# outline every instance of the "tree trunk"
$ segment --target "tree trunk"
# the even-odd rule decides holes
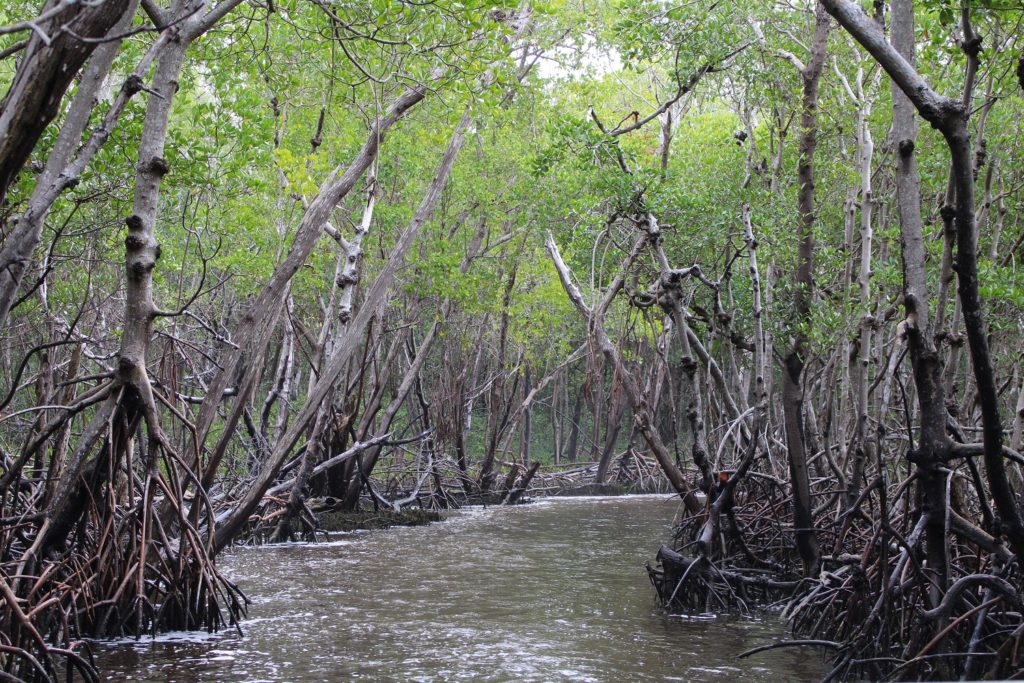
[[[616,442],[621,428],[623,415],[626,407],[622,396],[621,379],[617,373],[613,373],[613,383],[611,391],[611,404],[607,421],[605,439],[594,481],[598,484],[604,484],[606,480],[608,471],[614,452]]]
[[[813,294],[815,195],[813,158],[817,143],[817,115],[819,82],[826,54],[830,19],[818,5],[815,14],[815,30],[809,63],[801,70],[803,93],[798,160],[798,191],[799,235],[798,253],[794,275],[794,325],[791,331],[792,342],[783,359],[782,384],[782,404],[791,478],[796,545],[807,576],[817,575],[820,553],[813,521],[806,447],[803,431],[803,398],[802,377],[809,350],[808,332]]]
[[[0,103],[0,206],[4,203],[9,189],[18,173],[28,159],[45,129],[57,114],[63,96],[85,62],[102,42],[93,40],[107,36],[129,8],[130,0],[107,0],[97,3],[66,3],[61,0],[47,0],[43,7],[43,15],[52,13],[48,20],[40,23],[30,38],[8,91]]]
[[[456,158],[464,142],[466,132],[471,123],[469,115],[465,113],[458,123],[432,182],[409,223],[394,247],[388,260],[367,292],[362,305],[343,336],[337,343],[335,351],[303,407],[296,416],[292,426],[279,443],[251,487],[215,532],[214,547],[219,550],[227,546],[239,532],[270,486],[293,448],[354,353],[370,319],[384,299],[409,248],[423,226],[431,217],[442,192],[446,185]]]
[[[100,45],[95,51],[81,79],[62,126],[42,172],[36,183],[25,210],[4,240],[0,253],[0,329],[4,327],[24,276],[29,269],[34,251],[40,240],[44,222],[53,204],[62,192],[76,184],[89,161],[108,138],[118,117],[131,97],[139,91],[141,76],[148,68],[153,57],[165,44],[166,32],[147,52],[136,69],[125,81],[121,91],[99,125],[85,144],[80,146],[82,136],[87,126],[102,84],[107,77],[121,44],[121,40],[111,40]],[[130,0],[121,17],[111,30],[119,33],[129,28],[139,0]],[[0,206],[4,203],[4,192],[0,190]]]
[[[532,401],[526,405],[522,415],[523,426],[521,436],[520,461],[525,466],[530,462],[531,454],[533,423],[532,419],[533,415]],[[528,399],[532,386],[532,382],[529,363],[527,360],[524,364],[523,395],[524,399]]]
[[[627,272],[645,247],[646,235],[641,236],[634,245],[631,252],[626,258],[619,273],[610,285],[601,302],[591,310],[584,301],[581,293],[572,280],[571,273],[563,260],[553,237],[549,234],[546,241],[546,247],[559,274],[560,281],[570,300],[583,317],[589,321],[590,332],[602,354],[611,361],[616,372],[620,374],[624,394],[634,413],[636,427],[650,448],[667,479],[683,500],[689,512],[696,513],[700,511],[701,505],[662,441],[655,427],[649,407],[640,392],[639,386],[604,329],[602,320],[604,312],[623,285]]]
[[[275,309],[292,277],[306,261],[329,219],[332,211],[351,190],[377,157],[380,144],[391,127],[426,96],[426,85],[417,85],[407,89],[390,104],[383,116],[375,121],[362,147],[346,170],[336,169],[326,181],[303,215],[287,256],[247,310],[233,331],[232,337],[241,342],[237,348],[227,350],[220,360],[220,369],[208,386],[208,391],[195,421],[197,436],[195,443],[202,448],[217,415],[223,394],[242,356],[244,344],[264,336],[270,315]],[[210,457],[205,467],[203,485],[207,488],[211,485],[223,455],[223,448]],[[230,433],[237,422],[237,415],[233,421],[229,418],[225,431]],[[199,453],[192,453],[193,458],[199,457]]]
[[[575,463],[577,459],[578,449],[578,441],[581,429],[580,424],[583,406],[585,402],[583,390],[580,387],[576,392],[571,420],[570,430],[567,444],[565,452],[565,459],[571,463]],[[566,384],[568,388],[568,380]]]
[[[496,357],[497,371],[489,393],[487,426],[485,434],[487,439],[485,452],[478,479],[478,488],[481,493],[486,493],[492,489],[496,475],[494,464],[504,423],[503,416],[507,417],[507,411],[504,406],[505,400],[505,376],[504,367],[508,336],[509,308],[515,283],[517,270],[514,262],[506,280],[502,302],[502,311],[499,332],[498,352]]]
[[[992,496],[1003,521],[1003,528],[1015,553],[1024,556],[1024,531],[1015,497],[1007,480],[1002,451],[1002,426],[999,412],[998,393],[988,346],[978,289],[974,194],[973,157],[968,128],[969,109],[962,103],[936,94],[902,54],[887,43],[880,28],[865,15],[859,6],[845,0],[821,0],[828,10],[858,42],[870,52],[923,118],[942,133],[949,148],[956,195],[955,222],[957,237],[957,264],[958,288],[982,415],[984,459]],[[945,509],[944,494],[939,494],[940,482],[934,482],[943,452],[931,453],[925,450],[925,436],[922,428],[922,451],[915,459],[925,472],[924,483],[931,493],[927,497],[940,513]],[[917,392],[932,392],[926,398],[931,403],[941,396],[941,367],[939,359],[934,358],[935,368],[922,377]],[[912,338],[928,329],[920,327],[921,315],[927,315],[927,299],[913,302],[913,313],[908,313],[906,327]],[[913,4],[908,0],[901,0],[899,4],[904,22],[912,22]],[[913,155],[913,139],[900,140],[900,156]],[[930,520],[929,543],[939,545],[937,520]],[[944,431],[945,410],[930,428]],[[900,46],[911,48],[903,54],[912,56],[912,29],[910,43],[904,42]],[[923,251],[915,266],[923,273]],[[904,251],[904,262],[908,263],[911,255]],[[915,381],[922,375],[915,366]],[[934,442],[940,440],[937,434],[931,437]]]

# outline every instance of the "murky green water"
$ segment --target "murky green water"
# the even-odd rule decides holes
[[[253,600],[244,636],[179,634],[98,647],[98,663],[109,681],[162,681],[658,681],[816,681],[823,668],[816,653],[784,649],[737,661],[737,652],[781,638],[781,627],[773,621],[680,619],[664,616],[656,607],[643,564],[667,537],[677,503],[655,495],[623,498],[556,499],[516,508],[469,509],[440,524],[341,536],[329,543],[241,549],[222,559],[221,567]]]

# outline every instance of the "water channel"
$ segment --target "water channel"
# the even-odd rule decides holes
[[[522,507],[461,510],[441,524],[334,536],[329,542],[237,549],[221,559],[221,568],[253,600],[242,638],[234,631],[211,635],[167,634],[158,638],[98,645],[95,650],[102,673],[110,681],[350,681],[818,681],[824,667],[815,653],[786,648],[737,661],[736,653],[783,637],[780,624],[773,620],[680,618],[659,612],[642,563],[668,538],[677,503],[662,496],[548,499]]]

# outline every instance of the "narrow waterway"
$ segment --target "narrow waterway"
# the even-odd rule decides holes
[[[823,669],[816,653],[784,649],[737,661],[735,654],[782,637],[781,626],[775,621],[691,619],[666,616],[659,611],[642,565],[668,537],[677,502],[660,495],[618,498],[553,499],[514,508],[471,509],[457,512],[445,523],[340,536],[326,543],[240,549],[224,557],[220,567],[254,600],[241,638],[235,632],[211,635],[171,634],[155,639],[97,646],[98,662],[107,680],[118,681],[547,681],[816,681]]]

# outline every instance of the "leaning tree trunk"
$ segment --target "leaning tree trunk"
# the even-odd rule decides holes
[[[471,122],[470,116],[465,113],[458,123],[432,182],[409,223],[398,239],[386,263],[367,292],[362,305],[337,343],[334,352],[302,408],[295,417],[291,427],[275,447],[274,451],[244,496],[217,527],[214,533],[213,544],[217,551],[227,546],[241,530],[275,479],[288,456],[313,419],[321,404],[333,389],[334,384],[353,356],[371,318],[390,288],[409,248],[431,216],[450,175],[452,167],[465,139],[466,132]]]
[[[37,21],[8,91],[0,103],[0,205],[2,205],[16,176],[30,156],[43,132],[58,113],[63,96],[85,62],[122,18],[132,3],[128,0],[106,0],[98,3],[68,2],[61,0],[47,0],[40,15],[48,18]]]
[[[89,162],[110,136],[117,120],[128,102],[142,87],[142,77],[148,70],[156,54],[164,48],[169,32],[165,30],[145,54],[134,70],[124,81],[121,89],[100,123],[85,143],[81,144],[100,90],[120,49],[121,39],[109,39],[96,48],[81,78],[63,123],[25,209],[5,238],[0,253],[0,330],[4,327],[26,272],[30,270],[33,253],[41,238],[44,222],[53,204],[64,191],[76,185]],[[116,34],[121,34],[130,27],[139,0],[130,0],[122,13],[121,18],[110,30]],[[26,70],[32,67],[26,61],[21,62]],[[7,97],[13,97],[17,82]],[[3,205],[3,192],[0,192],[0,205]]]
[[[559,275],[562,286],[573,305],[588,322],[589,332],[601,353],[610,360],[621,379],[623,392],[634,414],[636,428],[647,443],[669,482],[680,496],[690,513],[697,514],[702,506],[659,435],[650,409],[635,378],[626,366],[619,352],[604,329],[603,316],[611,302],[623,286],[628,271],[646,245],[646,234],[639,237],[601,301],[592,310],[585,302],[581,293],[572,280],[572,276],[559,251],[553,237],[549,234],[546,241],[546,247]]]
[[[153,298],[153,272],[160,254],[156,228],[162,178],[170,169],[163,157],[171,107],[188,46],[224,15],[218,12],[201,15],[204,1],[177,4],[174,14],[182,19],[161,38],[166,42],[157,63],[139,145],[133,208],[125,241],[125,306],[122,335],[116,368],[97,396],[103,402],[82,433],[45,502],[34,541],[23,556],[17,573],[24,578],[33,576],[39,564],[39,581],[15,583],[15,592],[28,587],[24,600],[43,600],[31,612],[49,631],[56,615],[74,613],[78,631],[84,635],[103,637],[169,629],[216,628],[223,624],[222,605],[233,622],[242,610],[237,591],[217,574],[210,551],[184,513],[176,471],[188,470],[165,436],[146,364],[155,318],[161,314]],[[158,494],[175,501],[173,518],[155,514],[154,500]],[[45,445],[45,435],[25,447],[26,455]],[[147,439],[136,439],[136,428],[144,424]],[[81,539],[70,548],[67,539],[74,533]],[[60,419],[68,420],[77,411],[73,409]],[[92,554],[83,558],[82,547]]]
[[[406,401],[418,380],[423,366],[439,331],[440,323],[435,321],[420,344],[391,401],[385,410],[377,429],[381,433],[388,433],[402,406]],[[359,497],[365,481],[372,473],[379,459],[381,446],[368,450],[368,454],[355,465],[359,469],[348,482],[342,503],[342,510],[354,510],[358,507]]]
[[[307,260],[335,208],[349,193],[376,158],[385,135],[403,116],[426,96],[427,88],[424,84],[409,88],[396,98],[372,127],[361,149],[346,170],[337,168],[323,184],[303,215],[287,255],[233,330],[233,338],[242,342],[235,348],[226,350],[219,360],[220,368],[210,384],[195,421],[196,432],[195,447],[202,449],[218,414],[224,393],[240,362],[246,345],[251,344],[258,349],[263,348],[270,333],[267,328],[289,282]],[[222,431],[222,437],[210,455],[204,469],[202,480],[203,488],[209,489],[213,484],[229,440],[244,410],[245,396],[239,395]],[[191,459],[199,458],[200,453],[192,452]],[[250,374],[258,369],[249,368]]]
[[[354,292],[359,281],[362,250],[360,245],[371,227],[376,200],[375,183],[372,175],[368,182],[367,199],[361,219],[351,242],[338,235],[339,248],[332,286],[332,294],[328,303],[318,351],[329,358],[351,320]],[[301,516],[305,503],[305,495],[313,467],[318,464],[324,449],[325,441],[330,439],[329,427],[333,416],[336,385],[333,392],[329,392],[322,401],[313,423],[306,447],[302,455],[296,482],[291,491],[286,509],[270,538],[271,542],[280,542],[290,537],[292,521]]]

